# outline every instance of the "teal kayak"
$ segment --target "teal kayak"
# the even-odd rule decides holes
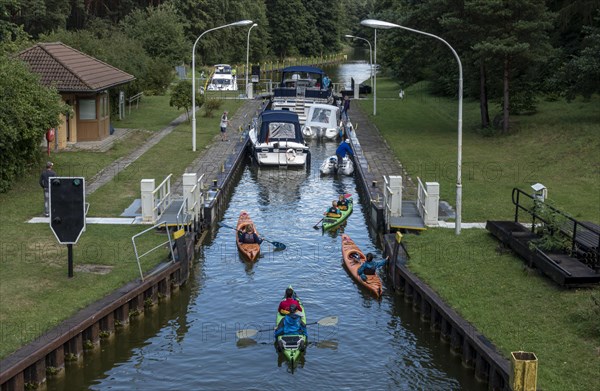
[[[353,202],[352,197],[347,199],[348,203],[348,210],[341,210],[341,216],[336,218],[334,217],[325,217],[323,220],[322,227],[323,231],[325,231],[337,227],[345,221],[349,217],[353,210]]]
[[[282,346],[282,352],[293,367],[297,363],[301,355],[305,349],[301,349],[301,340],[305,348],[307,345],[307,339],[306,335],[300,334],[279,335],[276,340],[276,346]],[[300,300],[296,295],[295,299],[300,303],[302,310],[302,320],[306,325],[306,315],[305,308]],[[277,311],[276,322],[276,328],[285,315]],[[288,287],[293,289],[291,285]]]

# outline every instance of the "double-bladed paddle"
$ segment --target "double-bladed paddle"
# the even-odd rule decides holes
[[[260,332],[271,331],[275,329],[263,329],[259,330],[255,329],[243,329],[236,332],[236,337],[239,339],[247,338],[251,338]],[[313,325],[317,324],[321,326],[335,326],[338,322],[338,316],[329,316],[321,319],[319,321],[307,323],[306,325]]]
[[[271,241],[264,238],[261,238],[265,241],[272,244],[277,250],[284,250],[286,249],[286,245],[280,242],[275,241]],[[218,222],[217,224],[222,227],[229,228],[241,233],[241,231],[231,226],[225,224],[221,222]]]

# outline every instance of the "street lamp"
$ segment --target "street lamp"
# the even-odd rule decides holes
[[[193,151],[196,151],[196,105],[195,98],[196,94],[195,79],[195,58],[196,46],[198,42],[202,36],[209,32],[228,27],[237,26],[244,26],[254,23],[250,20],[243,20],[240,21],[224,25],[207,30],[202,33],[195,41],[193,45],[192,54],[192,106],[193,104],[192,113],[192,128],[193,132],[192,139],[192,143]]]
[[[463,79],[462,65],[459,57],[456,52],[450,44],[439,36],[418,30],[395,24],[378,20],[369,19],[361,21],[361,25],[375,29],[379,28],[383,29],[398,28],[428,36],[442,41],[451,51],[455,57],[458,64],[459,70],[458,101],[458,144],[457,167],[456,200],[456,220],[455,233],[456,235],[460,234],[461,228],[462,202],[462,176],[461,172],[462,158],[462,119]],[[376,29],[375,31],[375,57],[376,55]]]
[[[372,49],[370,41],[364,38],[346,34],[345,37],[348,38],[359,39],[367,42],[369,46],[370,60],[370,77],[373,85],[373,64]],[[375,97],[374,95],[373,108],[373,115],[375,115],[376,114],[375,109],[376,111]]]
[[[247,38],[247,52],[245,76],[246,93],[246,97],[250,96],[249,95],[249,90],[248,88],[249,84],[248,77],[249,57],[249,45],[250,31],[255,27],[259,25],[255,23],[249,28]]]

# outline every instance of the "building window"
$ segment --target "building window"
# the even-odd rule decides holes
[[[96,99],[79,99],[79,119],[84,120],[96,120]]]

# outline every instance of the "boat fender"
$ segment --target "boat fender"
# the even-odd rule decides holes
[[[293,149],[291,148],[286,151],[286,157],[288,161],[294,161],[296,156],[296,151]]]

